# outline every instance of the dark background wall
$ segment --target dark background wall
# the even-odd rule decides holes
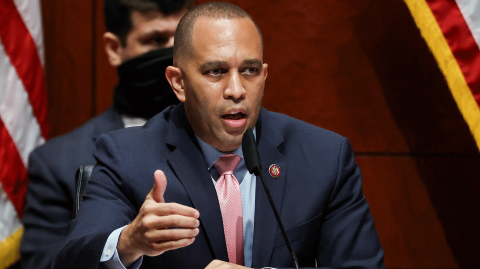
[[[251,13],[263,32],[265,44],[265,61],[270,65],[263,105],[269,110],[281,112],[344,135],[351,140],[364,179],[364,192],[370,205],[385,253],[385,264],[391,268],[473,268],[480,265],[479,201],[476,197],[480,191],[480,156],[466,125],[430,52],[421,37],[403,0],[382,1],[378,0],[299,0],[295,1],[279,0],[229,0]],[[116,71],[107,64],[101,37],[104,31],[102,8],[103,1],[90,0],[78,1],[51,0],[42,2],[46,52],[46,70],[51,136],[60,135],[73,129],[109,107],[112,99],[112,90],[117,81]]]

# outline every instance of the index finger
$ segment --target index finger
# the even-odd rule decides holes
[[[190,207],[176,203],[158,203],[160,204],[156,204],[156,207],[155,214],[159,216],[172,215],[181,215],[189,217],[199,218],[200,215],[199,211],[191,207]]]

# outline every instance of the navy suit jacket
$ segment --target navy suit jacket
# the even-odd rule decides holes
[[[123,128],[124,124],[121,119],[121,115],[112,108],[68,134],[54,138],[32,152],[29,158],[28,174],[30,182],[28,187],[26,208],[23,218],[25,230],[21,245],[21,252],[22,268],[28,268],[43,269],[50,268],[55,255],[64,243],[69,233],[74,202],[75,184],[75,173],[79,166],[96,164],[93,155],[96,139],[103,133]]]
[[[167,187],[164,197],[167,202],[175,202],[195,208],[200,212],[201,231],[192,245],[176,250],[168,251],[156,257],[145,257],[141,268],[203,268],[214,259],[228,261],[220,210],[215,189],[213,185],[201,150],[186,117],[183,104],[167,109],[153,118],[144,127],[123,129],[99,137],[94,154],[97,162],[87,189],[87,195],[72,225],[72,230],[64,246],[55,259],[54,268],[97,268],[107,238],[113,230],[129,223],[135,218],[154,182],[153,172],[158,169],[164,170],[167,180]],[[366,200],[362,193],[361,176],[348,140],[334,133],[281,114],[269,112],[262,108],[257,125],[257,141],[262,165],[268,185],[302,267],[314,267],[316,260],[320,267],[348,268],[383,268],[383,253]],[[256,192],[252,267],[293,267],[293,263],[280,232],[261,182],[257,179]],[[277,164],[282,170],[278,179],[268,176],[268,169],[271,164]]]

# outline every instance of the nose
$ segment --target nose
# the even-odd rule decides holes
[[[244,99],[246,94],[246,91],[243,85],[241,77],[238,71],[239,70],[230,70],[229,75],[228,84],[224,92],[224,98],[227,99],[231,99],[235,101]]]

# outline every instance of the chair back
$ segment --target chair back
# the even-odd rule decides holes
[[[83,201],[83,195],[84,197],[86,191],[86,187],[90,178],[94,165],[89,165],[85,166],[80,166],[77,170],[75,176],[75,197],[73,213],[73,218],[75,218],[80,206]]]

